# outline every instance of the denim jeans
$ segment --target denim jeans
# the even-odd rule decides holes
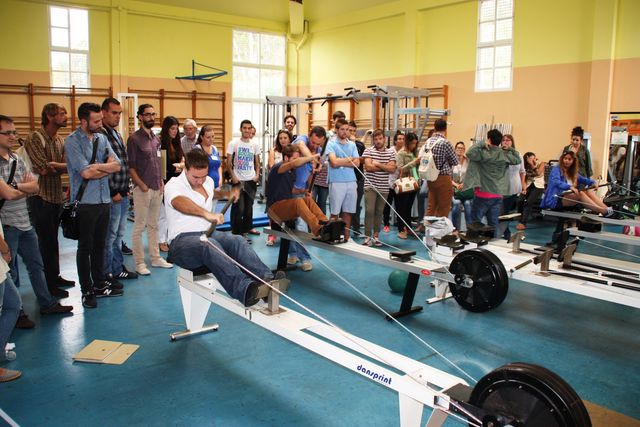
[[[494,236],[496,237],[500,237],[499,224],[499,217],[502,210],[502,197],[496,198],[489,198],[475,197],[473,202],[472,217],[474,222],[481,222],[482,218],[486,216],[488,225],[493,226],[495,231]]]
[[[19,254],[26,267],[32,287],[37,298],[39,306],[43,309],[50,308],[59,302],[51,295],[45,278],[43,261],[39,250],[38,239],[35,231],[32,227],[29,231],[23,231],[11,226],[4,225],[3,228],[6,242],[11,250],[11,260],[10,264],[12,281],[18,288],[20,283],[17,261],[17,255]]]
[[[417,195],[417,201],[418,219],[419,223],[422,223],[422,220],[425,215],[425,209],[429,192],[428,187],[428,182],[425,178],[422,182],[421,186]]]
[[[59,244],[58,239],[59,219],[63,205],[48,202],[44,200],[39,196],[31,196],[27,200],[31,220],[38,237],[38,243],[40,252],[44,266],[45,279],[50,286],[56,286],[58,278],[60,274],[59,258]]]
[[[4,350],[17,321],[22,304],[20,295],[9,274],[7,274],[5,278],[4,282],[0,283],[0,361],[4,360]]]
[[[472,199],[466,200],[463,202],[459,200],[454,198],[453,201],[451,213],[451,218],[453,225],[457,230],[461,230],[461,215],[462,209],[464,209],[465,223],[466,226],[472,222],[472,206],[473,202]]]
[[[121,245],[126,227],[129,204],[129,199],[125,196],[118,202],[112,202],[110,206],[110,219],[105,244],[105,255],[104,270],[105,274],[112,273],[115,277],[122,272],[124,260],[121,250]]]
[[[315,201],[322,212],[326,214],[327,212],[326,208],[326,204],[329,192],[328,187],[324,187],[316,185],[313,188],[313,192],[312,196]]]
[[[291,240],[289,247],[288,256],[291,257],[296,257],[302,262],[307,261],[311,259],[311,257],[307,250],[299,243]],[[309,230],[307,223],[301,218],[296,218],[296,225],[295,229],[304,232],[308,232]],[[304,194],[293,196],[295,197],[304,198]]]
[[[200,241],[201,232],[180,233],[170,244],[168,259],[180,267],[192,270],[204,266],[210,270],[230,296],[242,302],[245,302],[245,293],[250,283],[257,281],[254,277],[249,275],[234,263],[209,245]],[[208,241],[214,245],[258,277],[264,280],[269,280],[273,279],[273,273],[260,259],[243,237],[218,231],[212,234]]]

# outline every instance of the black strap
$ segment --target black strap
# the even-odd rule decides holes
[[[17,159],[14,159],[13,163],[12,164],[9,176],[6,182],[10,185],[14,178],[17,165]],[[4,199],[0,200],[0,209],[2,208],[6,200],[7,199]]]
[[[80,187],[76,196],[76,202],[80,202],[83,196],[83,194],[88,183],[88,179],[83,179],[83,181]],[[89,163],[90,164],[96,163],[95,162],[97,153],[98,145],[98,139],[96,138],[93,142],[93,148],[92,157]]]

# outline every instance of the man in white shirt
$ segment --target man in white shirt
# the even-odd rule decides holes
[[[230,172],[233,185],[241,184],[241,191],[238,200],[231,206],[231,225],[233,234],[242,235],[249,241],[248,234],[252,228],[253,224],[253,205],[259,179],[261,149],[257,142],[252,141],[252,134],[255,128],[249,120],[243,120],[240,127],[241,133],[241,138],[230,142],[227,148],[227,168]]]
[[[214,191],[214,182],[208,175],[208,156],[200,150],[193,150],[185,155],[185,168],[179,176],[171,179],[165,186],[165,205],[168,227],[169,259],[180,267],[192,270],[206,267],[216,278],[230,296],[238,300],[248,307],[257,303],[262,295],[266,294],[269,288],[248,274],[228,258],[232,258],[262,280],[269,281],[275,279],[272,271],[266,266],[243,238],[239,236],[216,231],[209,237],[209,242],[216,246],[218,250],[200,241],[200,236],[215,220],[219,225],[225,221],[222,214],[212,212]],[[283,272],[278,272],[275,277],[281,280],[284,276]],[[231,197],[237,197],[239,193],[235,192]]]

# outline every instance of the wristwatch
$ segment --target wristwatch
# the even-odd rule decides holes
[[[16,182],[14,181],[9,185],[12,187],[17,190],[18,190],[18,186]]]

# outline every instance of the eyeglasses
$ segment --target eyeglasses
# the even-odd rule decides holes
[[[142,116],[147,117],[156,117],[156,113],[143,113]]]
[[[10,135],[17,136],[18,132],[15,130],[11,130],[9,131],[0,131],[0,133],[1,135],[10,136]]]

